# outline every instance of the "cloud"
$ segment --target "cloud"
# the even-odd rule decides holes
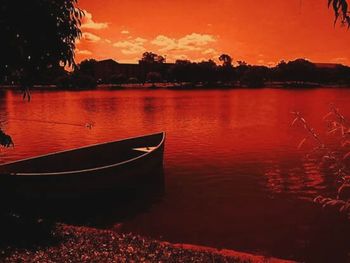
[[[174,60],[187,60],[188,58],[188,56],[183,54],[177,54],[179,55],[174,55],[172,56]]]
[[[98,30],[108,28],[108,23],[100,23],[102,22],[96,23],[98,22],[93,21],[92,14],[85,10],[84,11],[85,15],[82,21],[81,29],[93,29]]]
[[[204,57],[197,57],[199,58],[195,58],[190,61],[195,62],[199,63],[198,62],[208,61],[208,59]]]
[[[161,52],[177,50],[182,51],[198,51],[203,50],[204,47],[211,43],[216,42],[216,40],[214,36],[208,34],[204,34],[192,33],[178,39],[168,37],[163,35],[159,35],[154,39],[150,42],[154,45],[161,47],[159,50]]]
[[[131,40],[125,41],[119,41],[114,43],[113,46],[119,48],[121,48],[121,52],[124,54],[128,55],[133,54],[139,54],[145,51],[146,50],[144,46],[144,45],[147,41],[148,40],[138,37],[136,38]]]
[[[192,33],[191,35],[187,35],[184,37],[179,39],[179,44],[184,46],[193,45],[200,46],[204,46],[210,43],[211,42],[215,42],[216,40],[214,36],[206,34],[202,34]]]
[[[77,49],[76,52],[76,54],[85,55],[92,55],[92,52],[88,50],[81,50]]]
[[[174,39],[167,37],[163,35],[160,35],[155,38],[155,39],[151,41],[152,44],[157,46],[164,47],[159,50],[161,51],[167,51],[177,49],[177,41]]]
[[[98,36],[94,34],[88,32],[84,32],[82,35],[82,38],[87,41],[90,42],[97,42],[101,40],[102,39]]]
[[[348,58],[344,57],[338,57],[331,60],[333,63],[347,63],[348,62]]]
[[[208,49],[207,49],[202,52],[202,54],[207,55],[205,54],[216,55],[219,53],[215,50],[216,49],[210,48]]]
[[[124,34],[128,34],[131,33],[127,30],[123,30],[119,33]]]

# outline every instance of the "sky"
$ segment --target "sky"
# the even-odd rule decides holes
[[[102,1],[92,0],[79,0],[79,7],[84,10],[86,15],[83,21],[82,28],[83,35],[77,46],[76,58],[78,62],[84,59],[93,58],[99,60],[111,58],[121,63],[137,63],[145,51],[150,51],[166,57],[167,62],[173,62],[177,59],[188,59],[194,61],[213,59],[217,62],[220,54],[228,54],[236,61],[245,61],[250,64],[273,66],[282,60],[288,61],[298,58],[302,58],[321,63],[339,63],[350,65],[350,31],[338,24],[334,27],[334,17],[333,10],[327,8],[327,0],[202,0],[198,1],[180,0],[106,0]]]

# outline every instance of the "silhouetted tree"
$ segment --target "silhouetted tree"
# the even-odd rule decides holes
[[[245,72],[249,69],[249,67],[245,61],[237,61],[238,66],[235,69],[235,73],[239,81],[241,81],[243,76],[244,76]]]
[[[0,46],[0,56],[1,60],[0,71],[0,79],[5,79],[9,77],[16,77],[27,88],[32,85],[45,70],[52,68],[56,68],[62,65],[75,65],[74,60],[75,40],[81,36],[80,25],[84,14],[76,5],[78,0],[32,0],[28,1],[10,0],[1,0],[0,9],[0,33],[1,37]],[[9,146],[7,142],[9,139],[0,132],[0,145]]]
[[[347,0],[328,0],[328,7],[332,6],[333,9],[335,13],[335,19],[334,23],[336,23],[340,17],[340,19],[342,24],[347,24],[349,29],[350,25],[350,18],[348,10],[348,4]]]
[[[148,81],[154,84],[154,83],[159,82],[162,80],[162,77],[160,73],[158,72],[150,72],[147,74],[147,78],[146,76],[147,81]]]
[[[246,85],[245,86],[254,88],[259,87],[264,87],[269,74],[269,68],[268,68],[264,66],[247,66],[247,67],[242,76],[240,80],[242,85]]]
[[[127,80],[126,76],[123,74],[122,73],[118,74],[112,75],[109,82],[112,84],[122,84],[126,82]]]
[[[247,62],[243,61],[237,61],[238,66],[247,66]]]
[[[193,64],[188,60],[176,60],[175,64],[174,64],[170,70],[170,74],[175,81],[180,82],[188,82],[192,81],[193,73]]]
[[[232,64],[232,57],[226,54],[221,54],[218,60],[223,62],[222,66],[218,68],[218,72],[219,74],[220,80],[225,81],[229,81],[233,80],[234,76],[234,72]]]
[[[75,71],[78,71],[83,74],[92,76],[93,78],[95,75],[95,68],[98,62],[94,59],[86,59],[88,60],[84,60],[76,67]]]
[[[277,65],[276,69],[275,70],[276,77],[278,80],[285,81],[299,81],[303,82],[310,81],[317,81],[317,76],[316,72],[317,72],[315,64],[312,63],[304,59],[297,59],[295,60],[287,63],[283,61]]]
[[[139,60],[139,64],[143,69],[144,75],[143,73],[142,80],[143,82],[147,80],[147,74],[151,72],[157,72],[160,74],[165,76],[165,66],[164,68],[165,59],[164,57],[151,52],[144,52],[142,56],[141,60]]]
[[[81,36],[80,26],[80,22],[84,14],[81,10],[76,7],[77,0],[33,0],[29,1],[7,0],[2,0],[0,7],[0,34],[2,39],[0,42],[0,55],[2,62],[0,73],[4,76],[18,75],[21,79],[24,85],[30,85],[44,69],[56,67],[61,63],[64,65],[74,65],[74,58],[75,40]]]
[[[219,61],[222,61],[223,62],[223,66],[228,67],[232,67],[232,60],[231,56],[230,56],[226,54],[222,54],[221,56],[220,54]]]
[[[141,64],[158,64],[165,63],[165,59],[164,57],[151,52],[144,52],[141,59],[139,62]]]
[[[203,61],[196,64],[195,71],[195,81],[199,82],[202,81],[207,82],[207,84],[210,84],[217,80],[217,67],[216,63],[212,60],[207,60],[209,61]]]
[[[57,79],[55,84],[59,87],[61,88],[68,89],[91,89],[96,87],[97,85],[97,81],[92,76],[80,73],[76,71],[72,73],[71,73],[66,76],[61,77]]]

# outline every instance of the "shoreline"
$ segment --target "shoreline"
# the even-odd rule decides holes
[[[6,248],[1,250],[0,261],[3,262],[131,262],[236,262],[272,262],[291,263],[296,261],[285,260],[226,249],[219,249],[208,247],[186,244],[174,244],[167,242],[163,242],[133,234],[122,234],[109,230],[104,230],[81,226],[73,226],[62,224],[58,224],[52,232],[52,237],[56,239],[56,242],[50,242],[46,245],[37,246],[33,248]]]
[[[218,89],[223,90],[246,89],[262,89],[266,88],[275,89],[283,89],[287,90],[294,89],[306,89],[329,88],[349,88],[350,84],[337,84],[333,83],[329,84],[315,83],[310,82],[305,83],[291,82],[267,82],[262,86],[256,86],[254,87],[245,85],[241,85],[236,83],[212,84],[199,84],[195,85],[188,83],[157,83],[153,84],[149,83],[141,84],[143,83],[127,84],[99,84],[94,88],[63,88],[53,84],[35,85],[29,89],[35,91],[45,90],[50,91],[73,91],[106,90],[172,90],[176,91],[195,90],[216,90]],[[21,85],[0,85],[0,90],[21,90]]]

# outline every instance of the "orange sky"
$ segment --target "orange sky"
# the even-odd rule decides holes
[[[297,58],[304,58],[317,62],[330,62],[350,64],[350,32],[339,25],[333,26],[334,19],[332,10],[327,9],[327,0],[202,0],[198,1],[180,0],[106,0],[102,1],[92,0],[80,0],[79,5],[87,14],[83,24],[83,38],[78,45],[77,61],[87,58],[94,58],[99,59],[112,58],[120,62],[127,62],[136,63],[144,51],[151,51],[166,57],[169,63],[179,58],[186,58],[194,61],[218,57],[222,53],[230,54],[235,61],[244,60],[252,64],[259,64],[272,65],[281,60],[291,60]]]

